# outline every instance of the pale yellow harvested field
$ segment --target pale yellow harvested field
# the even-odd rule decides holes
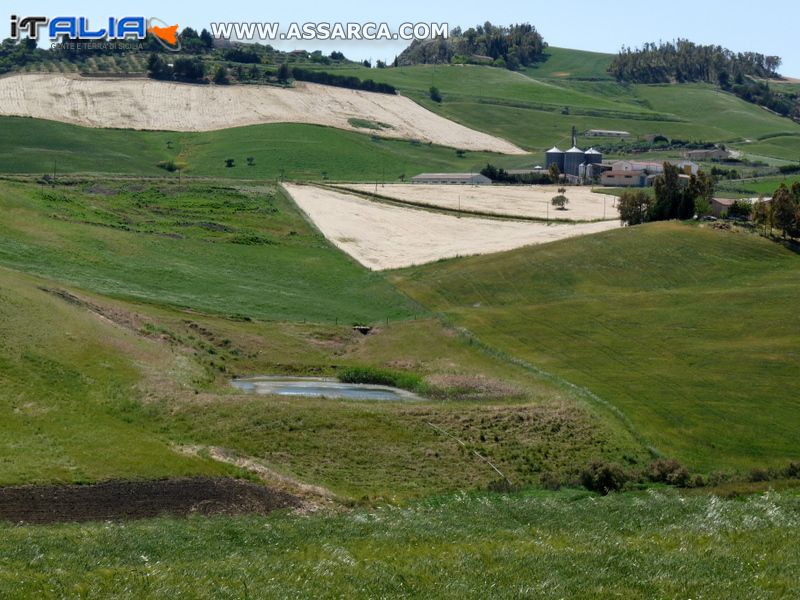
[[[608,230],[619,226],[619,220],[574,224],[552,224],[473,217],[459,217],[421,209],[401,207],[370,200],[351,194],[310,186],[283,184],[284,188],[298,205],[330,241],[365,266],[374,270],[397,268],[430,262],[445,258],[495,252]]]
[[[569,200],[566,211],[557,210],[550,205],[552,198],[558,194],[558,186],[497,186],[491,185],[477,186],[409,184],[374,184],[343,184],[339,187],[362,191],[414,204],[434,206],[449,209],[517,217],[579,221],[611,220],[619,218],[615,205],[616,197],[592,192],[589,188],[567,187],[566,195]]]
[[[505,140],[473,130],[437,115],[403,96],[372,93],[300,82],[292,88],[246,85],[223,86],[178,84],[147,79],[84,78],[59,74],[16,74],[0,78],[0,115],[32,117],[60,121],[83,126],[178,131],[205,131],[265,123],[309,123],[368,133],[373,130],[354,127],[347,120],[355,117],[391,126],[380,130],[380,136],[418,140],[473,151],[483,150],[511,154],[524,154],[523,150]]]

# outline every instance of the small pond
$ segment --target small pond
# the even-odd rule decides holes
[[[266,376],[257,376],[231,380],[232,386],[244,392],[257,394],[308,397],[322,397],[334,399],[393,401],[414,400],[422,399],[411,392],[397,388],[379,385],[343,383],[331,378]]]

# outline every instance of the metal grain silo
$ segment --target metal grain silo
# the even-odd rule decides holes
[[[602,162],[602,153],[598,151],[593,148],[591,148],[585,152],[585,162],[588,164],[598,164]]]
[[[565,152],[565,166],[564,173],[569,175],[578,176],[579,172],[579,166],[585,162],[585,153],[574,145],[572,148]]]
[[[550,165],[554,163],[558,165],[559,171],[560,173],[564,173],[565,163],[565,153],[556,147],[555,146],[547,151],[545,155],[546,160],[545,163],[546,168],[550,168]]]

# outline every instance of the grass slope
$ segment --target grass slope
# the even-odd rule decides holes
[[[265,518],[161,519],[123,524],[98,524],[0,528],[0,594],[7,597],[53,597],[60,596],[242,598],[339,597],[544,598],[753,598],[794,597],[800,594],[796,574],[800,564],[795,542],[800,531],[800,499],[795,495],[773,493],[741,501],[702,496],[682,498],[674,494],[619,495],[597,498],[574,492],[544,495],[462,495],[434,499],[404,508],[383,508],[301,518],[279,514]]]
[[[182,369],[168,349],[109,325],[43,290],[48,284],[0,267],[0,423],[0,485],[57,481],[76,482],[121,478],[153,478],[184,475],[219,475],[230,471],[210,461],[182,456],[174,452],[155,429],[132,425],[140,411],[138,387],[145,371],[158,365],[188,380],[197,375],[190,369]]]
[[[433,493],[485,488],[499,477],[474,451],[488,457],[517,485],[537,485],[545,472],[551,480],[576,481],[581,468],[594,457],[644,466],[648,457],[636,440],[613,419],[574,399],[569,391],[488,353],[431,319],[383,325],[365,337],[348,326],[241,321],[100,297],[0,268],[0,381],[0,417],[5,426],[0,428],[0,485],[58,481],[83,482],[122,478],[147,478],[240,472],[200,458],[187,458],[175,446],[222,448],[233,456],[243,456],[295,480],[322,485],[344,500],[401,502]],[[436,391],[428,401],[392,403],[241,395],[228,384],[231,376],[249,374],[335,375],[338,368],[356,365],[399,368],[428,379]]]
[[[463,159],[451,148],[372,138],[368,129],[362,134],[311,125],[291,124],[258,125],[211,132],[192,133],[97,129],[27,118],[0,117],[0,173],[52,173],[55,168],[58,173],[110,173],[163,176],[167,173],[156,166],[162,161],[174,160],[187,163],[186,174],[194,176],[259,179],[275,179],[281,176],[291,179],[330,179],[348,181],[396,180],[402,173],[409,177],[424,171],[463,171],[478,170],[488,162],[516,161],[488,153],[467,153]],[[235,167],[226,169],[225,160],[234,158]],[[247,157],[254,158],[254,166],[247,166]]]
[[[555,144],[569,145],[571,128],[574,124],[580,131],[591,129],[627,130],[636,136],[658,134],[688,140],[734,143],[742,150],[772,158],[795,160],[800,156],[800,125],[739,99],[712,86],[700,84],[666,85],[623,85],[611,80],[605,72],[611,55],[553,48],[547,61],[518,73],[486,66],[430,65],[382,69],[349,67],[336,72],[389,83],[435,112],[460,123],[504,138],[532,151],[541,152]],[[439,88],[444,98],[442,103],[431,102],[427,90],[433,85]],[[582,145],[597,143],[597,139],[583,139]]]
[[[116,297],[144,300],[228,315],[238,314],[261,319],[368,322],[409,317],[419,310],[389,286],[381,275],[367,272],[333,247],[303,219],[294,205],[272,186],[239,189],[199,185],[90,183],[52,188],[28,184],[0,182],[0,263]]]
[[[501,254],[454,261],[397,272],[394,280],[417,300],[434,310],[444,311],[488,343],[586,387],[619,408],[658,450],[705,471],[779,465],[798,458],[796,434],[799,425],[796,399],[800,396],[796,369],[800,346],[796,332],[800,326],[800,314],[796,309],[800,257],[778,245],[754,236],[715,231],[676,223],[662,223],[627,229]]]
[[[529,67],[524,71],[533,77],[540,78],[550,78],[562,80],[608,80],[612,79],[607,70],[615,55],[603,53],[554,47],[550,46],[546,51],[546,59],[542,62]]]

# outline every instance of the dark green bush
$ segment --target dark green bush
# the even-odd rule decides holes
[[[629,479],[628,476],[620,466],[616,464],[597,459],[590,462],[581,474],[581,483],[587,489],[605,495],[611,492],[621,490]]]
[[[800,478],[800,462],[794,461],[789,463],[789,464],[783,471],[783,475],[788,478]]]
[[[649,479],[654,482],[659,482],[680,487],[686,487],[690,480],[690,475],[687,469],[675,459],[658,459],[651,464],[649,468]]]

